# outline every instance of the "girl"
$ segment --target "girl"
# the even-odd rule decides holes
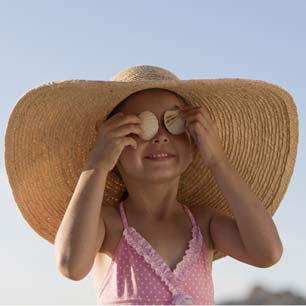
[[[126,191],[118,206],[104,209],[102,219],[105,223],[106,237],[100,232],[99,237],[104,237],[103,245],[96,256],[93,269],[98,296],[98,303],[105,304],[123,303],[142,304],[194,303],[199,304],[213,304],[213,287],[211,269],[213,251],[209,244],[206,232],[208,217],[202,218],[200,228],[195,218],[195,213],[177,200],[180,178],[192,161],[196,148],[191,133],[187,124],[185,132],[178,135],[172,135],[165,125],[165,113],[170,110],[186,110],[183,98],[169,91],[155,88],[137,92],[127,98],[114,109],[100,128],[100,142],[92,153],[88,163],[88,169],[93,168],[108,173],[114,168],[126,185]],[[148,141],[142,139],[142,121],[138,115],[146,111],[152,112],[158,120],[158,129],[156,134]],[[116,144],[122,147],[125,139],[129,140],[128,145],[121,151]],[[208,164],[213,165],[215,160],[211,159]],[[176,275],[176,281],[170,276]],[[168,154],[164,158],[161,154]],[[204,243],[202,235],[206,238]]]
[[[143,304],[214,304],[214,289],[212,277],[212,269],[213,253],[215,248],[224,253],[244,262],[261,267],[269,266],[277,262],[280,257],[282,246],[276,229],[271,217],[260,202],[229,164],[219,139],[217,127],[204,108],[185,104],[184,98],[174,92],[163,89],[153,88],[136,92],[125,99],[108,115],[108,119],[99,126],[98,141],[92,152],[85,168],[99,173],[99,187],[103,186],[102,182],[113,169],[124,183],[125,192],[118,205],[102,208],[101,213],[93,268],[98,304],[115,304],[120,303]],[[240,215],[240,228],[244,230],[244,236],[240,235],[237,223],[229,217],[218,214],[207,208],[189,208],[177,200],[181,174],[185,172],[193,160],[197,149],[200,153],[203,163],[220,177],[219,183],[232,203],[232,210]],[[180,114],[185,121],[185,132],[177,135],[172,135],[165,125],[165,111],[179,109]],[[158,131],[150,140],[142,140],[142,121],[138,115],[145,111],[153,112],[158,121]],[[270,234],[264,239],[254,229],[255,225],[259,225]],[[89,272],[90,263],[82,274],[76,274],[78,279],[82,278]],[[243,199],[247,199],[257,206],[240,208],[246,206]],[[92,260],[92,254],[88,253],[89,264]],[[252,238],[253,243],[244,244]],[[76,192],[82,192],[77,187]],[[163,158],[160,154],[168,155]],[[225,180],[221,176],[228,176]]]
[[[180,80],[168,70],[152,66],[137,66],[126,69],[114,76],[110,82],[76,80],[50,83],[37,87],[21,99],[11,116],[6,137],[6,166],[16,201],[28,222],[41,236],[54,243],[57,266],[63,275],[74,280],[82,280],[93,268],[98,304],[214,304],[214,289],[212,277],[212,261],[227,255],[256,267],[270,267],[281,258],[282,244],[272,218],[289,183],[297,150],[297,116],[292,98],[287,92],[269,83],[250,80]],[[267,146],[263,143],[267,138],[265,126],[269,126],[269,136],[282,140]],[[49,182],[55,178],[62,181],[49,189]],[[239,173],[244,173],[244,178],[253,183],[249,186]],[[278,106],[278,112],[269,112],[270,108]],[[262,176],[263,180],[254,179],[253,174]],[[74,191],[67,201],[71,185]],[[272,172],[271,167],[285,171]],[[258,130],[252,134],[254,124]],[[25,153],[15,152],[16,147]],[[232,151],[237,158],[230,158]],[[251,125],[249,114],[253,114]],[[291,121],[289,126],[281,124]],[[28,187],[34,185],[32,193]]]

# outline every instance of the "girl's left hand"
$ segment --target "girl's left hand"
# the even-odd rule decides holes
[[[227,157],[224,151],[223,147],[219,138],[218,131],[216,124],[210,117],[208,112],[204,106],[200,107],[190,106],[184,106],[180,108],[180,114],[185,121],[185,127],[191,135],[196,143],[201,155],[203,161],[205,165],[211,168],[215,166],[220,162],[227,161]]]

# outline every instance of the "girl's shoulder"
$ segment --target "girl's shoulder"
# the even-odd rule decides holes
[[[117,206],[105,206],[101,209],[103,209],[103,213],[102,215],[105,225],[109,228],[113,228],[121,224],[120,210],[119,205],[115,205]]]
[[[189,209],[194,217],[197,223],[201,228],[209,225],[209,223],[213,213],[213,210],[208,207],[204,206],[192,206],[194,207],[189,207]]]
[[[205,242],[208,247],[211,259],[212,263],[213,251],[214,253],[212,239],[210,233],[210,222],[214,212],[212,209],[206,206],[194,206],[189,208],[195,219],[200,229]]]

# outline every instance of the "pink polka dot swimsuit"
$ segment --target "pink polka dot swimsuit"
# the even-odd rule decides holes
[[[120,213],[124,228],[123,233],[115,251],[112,261],[105,277],[98,292],[97,301],[97,305],[114,304],[119,304],[156,305],[163,304],[169,305],[178,304],[185,305],[187,304],[214,305],[214,288],[210,265],[208,259],[208,252],[199,227],[196,223],[194,217],[188,207],[182,204],[192,223],[192,237],[182,259],[173,271],[170,268],[145,238],[140,235],[134,228],[128,225],[123,203],[120,203]]]

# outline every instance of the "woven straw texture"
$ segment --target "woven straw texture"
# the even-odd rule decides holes
[[[279,206],[288,187],[295,164],[298,140],[298,116],[295,104],[290,94],[278,86],[260,80],[234,79],[180,80],[173,74],[162,68],[150,66],[139,66],[126,69],[113,77],[111,81],[70,80],[46,83],[32,89],[20,98],[11,113],[5,135],[5,162],[7,174],[16,204],[29,225],[42,237],[53,244],[55,236],[83,168],[96,141],[97,133],[94,125],[100,120],[104,120],[114,107],[131,94],[147,88],[161,88],[173,91],[180,95],[191,105],[199,106],[205,105],[212,119],[216,122],[220,138],[227,156],[231,163],[264,204],[272,216]],[[189,206],[206,205],[232,217],[231,211],[210,170],[203,165],[198,152],[193,161],[181,177],[177,200]],[[112,170],[108,175],[102,205],[118,205],[125,188],[124,183]],[[226,255],[216,251],[214,259],[222,258]]]

